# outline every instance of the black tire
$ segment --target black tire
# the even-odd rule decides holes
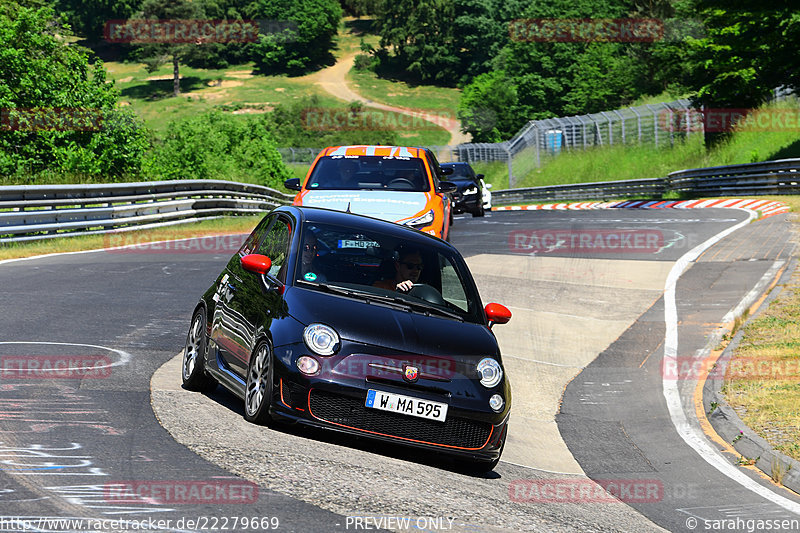
[[[472,212],[472,217],[483,217],[485,213],[485,211],[483,205],[481,204],[478,208],[477,210]]]
[[[201,392],[208,392],[216,388],[217,382],[206,373],[205,366],[207,354],[206,323],[205,310],[201,308],[194,314],[187,337],[183,355],[182,370],[182,379],[183,387],[189,390]]]
[[[272,399],[274,367],[270,345],[263,341],[257,345],[252,355],[248,369],[245,392],[245,419],[256,424],[267,425],[273,420],[269,412]]]

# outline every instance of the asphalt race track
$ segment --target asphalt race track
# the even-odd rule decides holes
[[[515,316],[509,324],[495,327],[514,392],[511,431],[503,460],[492,475],[471,477],[448,461],[400,448],[310,430],[258,427],[243,421],[241,403],[221,388],[205,396],[180,389],[179,359],[193,306],[242,241],[222,239],[196,246],[155,246],[37,258],[0,264],[5,307],[0,334],[0,531],[209,531],[341,531],[356,530],[477,531],[703,531],[723,519],[800,519],[784,501],[800,506],[800,498],[773,486],[780,500],[759,495],[711,464],[681,437],[664,390],[673,388],[689,415],[695,386],[689,378],[670,381],[662,366],[669,300],[663,296],[676,260],[714,235],[747,220],[749,214],[733,209],[494,212],[481,219],[458,217],[450,239],[467,258],[484,300],[508,304]],[[698,356],[722,318],[758,284],[789,268],[793,249],[785,214],[744,225],[690,263],[675,285],[679,359]],[[589,479],[626,487],[622,503],[604,496]],[[41,517],[72,517],[96,520],[79,524],[46,523]],[[770,484],[751,470],[737,468],[753,483],[766,488]],[[64,360],[80,370],[64,373]],[[563,489],[555,497],[546,487]]]

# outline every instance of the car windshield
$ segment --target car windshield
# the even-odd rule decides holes
[[[411,242],[404,241],[393,235],[350,227],[307,223],[303,227],[300,249],[295,266],[295,284],[309,290],[317,290],[396,307],[411,312],[483,324],[483,315],[479,298],[473,282],[464,262],[456,252],[415,240]]]
[[[449,180],[458,179],[468,179],[472,180],[474,178],[469,171],[469,166],[461,164],[457,164],[449,165],[445,164],[441,166],[448,166],[453,169],[453,173],[447,177]]]
[[[391,190],[415,192],[426,192],[430,190],[430,184],[421,159],[409,157],[367,156],[348,157],[344,156],[326,156],[319,159],[306,185],[306,189],[317,190]]]

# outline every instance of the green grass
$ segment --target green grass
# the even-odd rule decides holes
[[[105,64],[121,93],[121,105],[130,105],[150,129],[159,132],[165,131],[171,121],[198,114],[216,107],[225,106],[239,108],[233,113],[263,113],[279,105],[287,105],[306,97],[317,96],[321,107],[342,107],[342,101],[332,97],[305,77],[271,76],[255,75],[252,71],[252,64],[236,65],[226,69],[198,69],[181,65],[181,96],[174,97],[172,91],[173,84],[171,66],[166,66],[151,74],[146,72],[143,64],[109,62]]]
[[[414,109],[428,110],[449,118],[455,118],[461,93],[460,89],[422,85],[412,85],[404,81],[379,78],[376,73],[368,70],[358,71],[352,68],[348,74],[351,87],[363,96],[371,100],[391,105]]]
[[[798,344],[797,340],[800,335],[800,271],[795,271],[793,277],[776,299],[771,302],[768,308],[744,327],[743,336],[733,352],[732,359],[729,364],[723,391],[727,400],[744,422],[778,450],[795,459],[800,460],[800,388]],[[800,207],[800,197],[775,197],[790,204],[796,209]]]
[[[12,243],[0,245],[0,260],[33,256],[46,254],[101,249],[111,246],[118,246],[128,244],[139,244],[147,242],[205,236],[212,235],[249,233],[263,216],[236,216],[166,227],[157,229],[134,231],[114,234],[67,237],[24,243]]]

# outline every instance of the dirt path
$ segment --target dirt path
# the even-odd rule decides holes
[[[453,146],[471,141],[471,135],[460,132],[460,122],[456,119],[449,117],[445,118],[435,114],[430,114],[408,108],[388,105],[370,100],[353,91],[348,85],[346,76],[353,64],[356,53],[343,56],[332,66],[307,76],[309,81],[320,86],[327,92],[335,97],[347,102],[357,101],[362,102],[368,107],[385,111],[400,113],[424,119],[440,126],[450,133],[449,145]]]

